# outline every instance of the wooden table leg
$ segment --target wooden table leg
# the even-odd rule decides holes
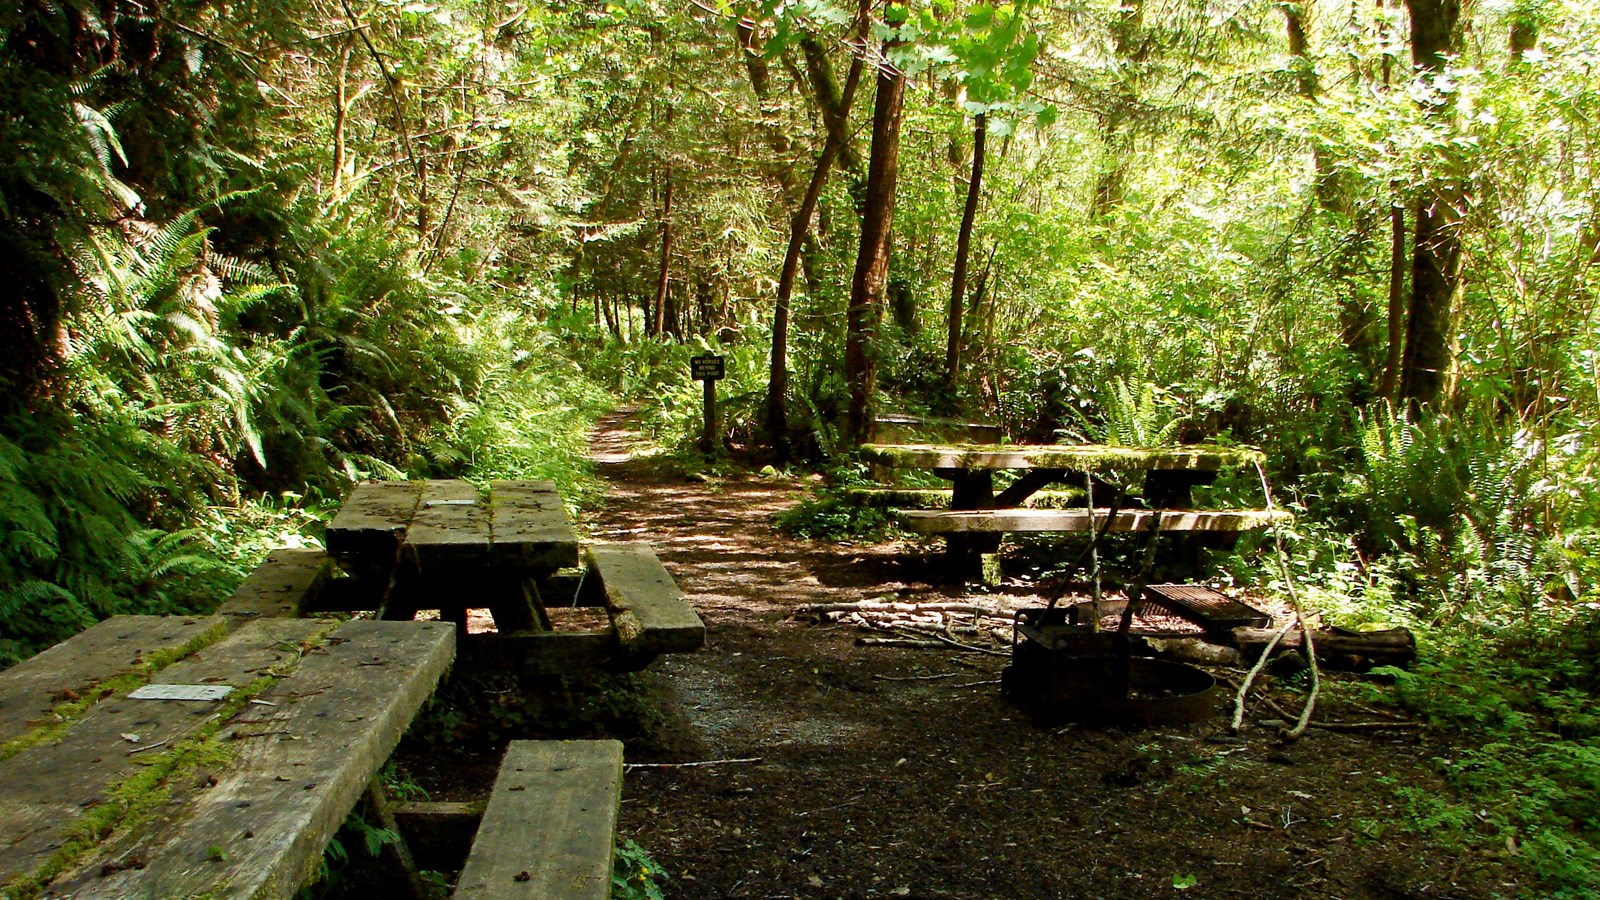
[[[495,579],[488,605],[494,619],[497,632],[503,634],[544,630],[549,630],[548,618],[544,615],[535,581],[517,575]]]
[[[403,834],[397,826],[391,805],[381,781],[375,777],[370,783],[364,797],[367,813],[376,827],[387,830],[395,836],[395,840],[383,843],[379,856],[388,866],[386,890],[378,892],[391,895],[398,894],[413,900],[426,900],[430,894],[422,878]]]
[[[1193,507],[1193,486],[1214,483],[1217,472],[1186,470],[1151,470],[1146,473],[1144,483],[1144,500],[1150,509],[1187,509]],[[1183,580],[1194,577],[1202,568],[1202,549],[1214,545],[1209,536],[1199,533],[1168,535],[1165,548],[1161,576]]]
[[[970,535],[956,534],[948,537],[946,547],[946,568],[948,577],[960,584],[973,576],[982,576],[981,554],[997,552],[999,544],[999,535]],[[950,470],[936,470],[937,474],[952,479],[952,510],[993,509],[994,499],[992,471],[985,469],[954,469]]]

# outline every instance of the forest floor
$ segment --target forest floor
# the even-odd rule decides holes
[[[1005,658],[942,650],[858,646],[855,628],[796,618],[796,607],[821,602],[960,599],[960,590],[927,583],[935,559],[906,545],[844,545],[789,538],[772,528],[771,516],[803,499],[804,486],[791,479],[742,476],[691,482],[635,451],[644,444],[617,416],[597,431],[592,454],[610,489],[604,506],[585,518],[592,539],[650,541],[708,627],[704,651],[660,659],[646,678],[654,721],[627,742],[629,764],[759,760],[693,767],[642,767],[626,773],[620,828],[666,868],[668,897],[920,897],[937,898],[1151,897],[1486,898],[1527,890],[1497,853],[1437,846],[1420,833],[1400,794],[1409,788],[1444,791],[1428,760],[1451,753],[1446,737],[1432,731],[1312,732],[1288,747],[1264,726],[1227,739],[1225,712],[1201,724],[1142,729],[1041,725],[1001,697],[998,681]],[[1354,690],[1334,690],[1319,709],[1323,720],[1372,719],[1371,712],[1344,705]],[[460,776],[429,787],[445,795],[471,790]]]

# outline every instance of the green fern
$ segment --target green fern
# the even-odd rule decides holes
[[[1090,443],[1129,447],[1158,447],[1175,445],[1181,429],[1188,419],[1166,392],[1151,382],[1141,381],[1136,388],[1123,378],[1115,378],[1101,391],[1096,401],[1097,417],[1092,418],[1077,408],[1069,407],[1078,422],[1079,430],[1075,436]]]

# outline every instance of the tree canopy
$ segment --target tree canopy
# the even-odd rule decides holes
[[[645,402],[664,441],[692,444],[696,397],[684,360],[710,347],[728,356],[724,444],[774,462],[848,474],[880,411],[994,420],[1012,441],[1139,437],[1260,447],[1272,481],[1303,513],[1291,550],[1323,609],[1349,623],[1406,622],[1450,640],[1505,642],[1544,660],[1551,691],[1600,691],[1593,646],[1600,639],[1599,324],[1595,311],[1600,250],[1600,13],[1588,2],[1097,0],[996,2],[517,0],[20,0],[0,12],[0,275],[8,285],[0,331],[0,663],[10,663],[112,612],[205,610],[272,544],[316,540],[318,521],[354,480],[377,476],[553,477],[583,496],[582,429],[616,397]],[[1576,837],[1565,859],[1600,859]]]

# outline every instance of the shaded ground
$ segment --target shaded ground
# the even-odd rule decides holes
[[[1438,787],[1425,761],[1448,750],[1425,733],[1315,733],[1285,749],[1264,729],[1218,744],[1224,721],[1140,731],[1037,725],[1001,698],[997,682],[1004,659],[935,650],[856,646],[854,629],[791,619],[796,605],[877,598],[940,599],[924,580],[931,561],[894,545],[850,547],[792,540],[771,530],[770,516],[801,499],[802,485],[752,477],[691,484],[627,453],[636,442],[620,420],[611,420],[595,438],[595,460],[612,486],[605,507],[588,518],[595,539],[649,539],[709,627],[706,650],[657,662],[652,676],[665,722],[628,745],[629,763],[759,759],[759,763],[631,769],[626,778],[620,832],[642,844],[670,872],[669,897],[757,897],[1489,897],[1517,892],[1517,885],[1495,856],[1442,850],[1407,832],[1395,785]],[[1333,705],[1328,719],[1371,718]]]

